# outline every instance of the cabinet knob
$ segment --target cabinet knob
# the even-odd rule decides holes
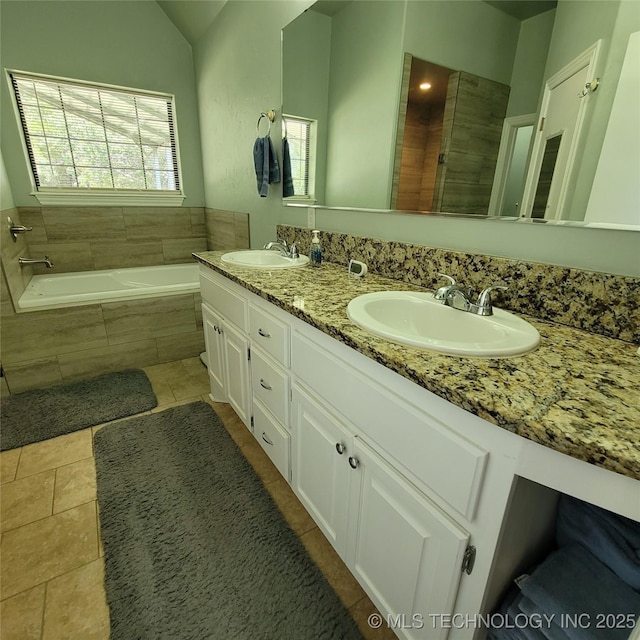
[[[258,329],[258,334],[262,337],[266,338],[270,338],[271,337],[269,333],[266,332],[261,328]]]
[[[272,390],[272,387],[265,382],[264,379],[260,379],[260,385],[266,390]]]
[[[359,463],[359,459],[353,456],[348,457],[349,465],[350,465],[352,469],[356,469],[358,467]]]
[[[339,442],[335,444],[335,446],[337,453],[341,455],[345,452],[346,448],[344,444]]]

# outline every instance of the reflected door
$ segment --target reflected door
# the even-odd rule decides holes
[[[585,86],[592,76],[598,45],[593,47],[567,66],[547,82],[541,110],[541,115],[532,153],[532,157],[523,200],[522,216],[549,219],[561,219],[563,215],[563,206],[575,158],[586,105],[590,96],[585,90]]]

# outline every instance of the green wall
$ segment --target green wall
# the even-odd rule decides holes
[[[206,207],[250,213],[250,239],[253,247],[261,246],[267,241],[274,239],[275,229],[281,209],[281,184],[271,184],[267,198],[258,197],[252,151],[256,135],[256,122],[261,112],[271,109],[278,111],[278,119],[272,130],[280,128],[281,82],[281,29],[312,4],[311,0],[289,0],[282,2],[275,0],[245,0],[227,2],[211,27],[195,45],[194,53],[202,144]]]
[[[539,107],[540,96],[544,81],[544,73],[555,16],[555,10],[550,10],[521,22],[518,43],[510,82],[511,90],[509,104],[507,110],[507,117],[535,113]]]
[[[332,26],[330,90],[329,97],[329,120],[330,124],[328,144],[326,204],[338,204],[342,206],[378,207],[390,202],[398,106],[400,91],[403,52],[401,37],[404,14],[404,3],[360,0],[348,5],[333,17]]]
[[[1,18],[1,67],[174,94],[180,150],[185,206],[203,206],[204,198],[197,107],[191,47],[154,1],[65,1],[24,1],[2,0],[0,4]],[[22,206],[37,205],[36,199],[30,195],[31,187],[29,169],[22,149],[21,136],[6,78],[2,78],[2,149],[16,205]]]
[[[14,201],[3,157],[0,151],[0,212],[14,207]]]
[[[513,62],[518,41],[520,21],[478,0],[458,0],[453,2],[434,1],[420,2],[408,1],[403,40],[403,50],[427,61],[457,70],[463,70],[488,79],[508,85],[511,79]]]
[[[296,115],[316,121],[316,129],[315,170],[313,171],[315,182],[313,195],[316,201],[325,202],[329,83],[331,52],[331,18],[315,11],[307,11],[285,27],[286,34],[282,40],[282,65],[283,75],[282,98],[283,112],[290,115]]]

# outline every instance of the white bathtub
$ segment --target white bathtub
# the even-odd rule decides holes
[[[51,308],[105,301],[123,300],[133,298],[144,298],[183,293],[192,293],[199,290],[198,263],[147,267],[40,275],[34,275],[18,302],[20,309],[28,309],[45,307]]]

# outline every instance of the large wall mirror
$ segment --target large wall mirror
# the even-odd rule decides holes
[[[640,171],[640,152],[625,143],[619,151],[629,162],[618,162],[629,175],[603,196],[608,186],[606,148],[616,149],[609,132],[625,130],[637,140],[640,121],[627,99],[638,92],[622,86],[625,77],[638,78],[640,70],[632,45],[634,32],[640,31],[640,4],[623,0],[408,0],[320,0],[283,29],[283,114],[309,120],[311,202],[322,206],[497,217],[512,220],[525,216],[544,220],[640,229],[640,192],[636,176]],[[579,133],[571,144],[572,163],[567,171],[554,161],[566,154],[571,136],[565,131],[550,131],[540,154],[527,212],[520,208],[533,165],[545,93],[550,81],[588,51],[594,52],[585,72],[590,80],[600,79],[596,90],[572,91],[580,108]],[[546,206],[552,181],[562,181],[563,204],[556,212]],[[624,123],[617,114],[620,96],[625,96]],[[589,205],[593,189],[597,187],[599,207]]]

